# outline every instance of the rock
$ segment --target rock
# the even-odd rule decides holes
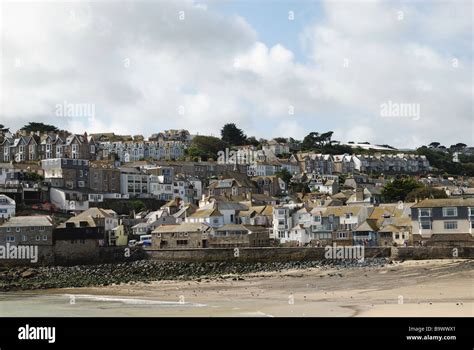
[[[28,278],[32,277],[37,274],[36,273],[33,269],[29,269],[27,270],[23,272],[22,272],[20,276],[23,278]]]

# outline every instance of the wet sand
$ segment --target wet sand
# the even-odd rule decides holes
[[[225,279],[205,279],[189,281],[158,281],[147,284],[140,283],[90,288],[73,288],[7,293],[0,293],[0,315],[5,316],[211,316],[290,316],[325,317],[332,316],[351,317],[355,316],[462,317],[474,317],[474,260],[423,260],[390,264],[379,268],[333,269],[325,270],[317,268],[242,275],[240,281],[235,275]]]

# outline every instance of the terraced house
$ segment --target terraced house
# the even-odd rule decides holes
[[[52,235],[53,227],[51,216],[40,215],[42,216],[21,216],[13,217],[6,222],[0,225],[0,244],[4,244],[8,243],[12,245],[52,245],[53,243]]]
[[[5,136],[1,136],[3,137],[0,137],[0,162],[10,162],[12,159],[11,152],[11,148],[14,142],[14,139],[10,137]]]
[[[418,238],[425,241],[429,244],[445,244],[449,245],[452,242],[465,243],[474,241],[474,198],[466,199],[426,199],[415,204],[411,207],[412,229],[414,239]]]

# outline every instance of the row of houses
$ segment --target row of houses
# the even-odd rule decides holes
[[[340,205],[339,201],[330,199],[312,203],[290,203],[282,205],[270,204],[258,205],[251,200],[238,201],[220,198],[204,197],[197,208],[189,206],[179,212],[180,219],[173,223],[166,223],[147,229],[146,234],[152,235],[154,248],[189,248],[210,247],[211,237],[217,235],[227,238],[226,243],[221,242],[222,246],[260,246],[263,242],[291,246],[323,246],[335,243],[339,245],[389,246],[408,246],[429,244],[460,245],[473,243],[474,231],[474,201],[470,199],[460,199],[426,200],[416,203],[399,203],[374,206],[370,205]],[[258,233],[251,237],[245,236],[244,231],[248,234]],[[252,237],[256,239],[250,243]]]
[[[230,171],[235,168],[231,165],[221,165],[210,162],[203,164],[199,162],[177,162],[178,164],[143,162],[129,163],[125,166],[121,166],[119,161],[92,161],[84,159],[56,158],[41,160],[41,166],[34,164],[16,164],[4,163],[0,165],[0,186],[7,187],[16,187],[20,190],[24,190],[25,182],[23,178],[27,172],[35,172],[44,178],[44,182],[31,184],[40,192],[44,186],[49,195],[45,197],[59,209],[76,212],[86,210],[90,204],[102,202],[106,199],[117,199],[150,198],[166,201],[179,197],[186,202],[198,202],[205,190],[210,195],[244,196],[250,193],[272,196],[279,195],[285,192],[287,186],[278,176],[258,176],[250,178],[240,172]],[[208,178],[202,175],[216,174]],[[185,173],[176,173],[181,170]]]
[[[377,206],[355,205],[335,205],[320,203],[312,208],[299,205],[284,205],[274,208],[272,238],[277,239],[282,243],[287,243],[300,246],[309,245],[322,245],[331,244],[335,242],[339,245],[353,245],[362,244],[368,246],[405,245],[423,245],[425,241],[433,243],[440,242],[447,244],[472,244],[474,235],[474,199],[470,198],[464,199],[428,199],[415,203],[382,204]]]
[[[142,136],[117,136],[113,134],[71,134],[64,131],[53,133],[27,132],[21,131],[16,134],[9,133],[0,135],[0,162],[11,162],[35,161],[47,159],[62,158],[94,160],[103,160],[114,159],[124,162],[136,161],[148,158],[158,160],[174,160],[182,158],[190,138],[186,134],[186,130],[175,134],[170,131],[154,135],[146,141]]]
[[[132,218],[125,218],[108,209],[92,208],[72,217],[60,224],[54,224],[51,216],[22,216],[10,217],[0,225],[0,244],[50,246],[59,244],[64,251],[78,252],[103,246],[126,246],[131,239],[148,242],[152,249],[216,248],[227,247],[259,247],[279,245],[293,246],[360,245],[369,246],[410,246],[414,245],[471,246],[474,242],[474,199],[429,199],[415,203],[400,203],[375,206],[341,205],[332,199],[310,203],[289,203],[282,205],[257,203],[251,199],[237,201],[224,198],[203,196],[198,206],[183,201],[178,198],[167,203],[158,210],[145,213],[138,213]]]
[[[290,157],[290,162],[298,162],[301,172],[309,173],[328,174],[348,174],[356,172],[363,173],[427,173],[430,169],[430,164],[425,155],[407,154],[403,153],[395,154],[384,154],[380,153],[372,155],[351,155],[347,154],[339,155],[322,154],[314,153],[297,153]]]

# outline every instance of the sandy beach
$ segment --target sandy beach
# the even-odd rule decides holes
[[[190,281],[157,281],[149,283],[135,283],[92,288],[70,288],[4,293],[0,294],[0,313],[4,316],[193,316],[273,316],[340,317],[375,316],[441,317],[445,316],[474,317],[474,260],[427,260],[398,262],[377,268],[325,269],[314,268],[303,270],[292,270],[249,274],[218,279],[203,278]]]

